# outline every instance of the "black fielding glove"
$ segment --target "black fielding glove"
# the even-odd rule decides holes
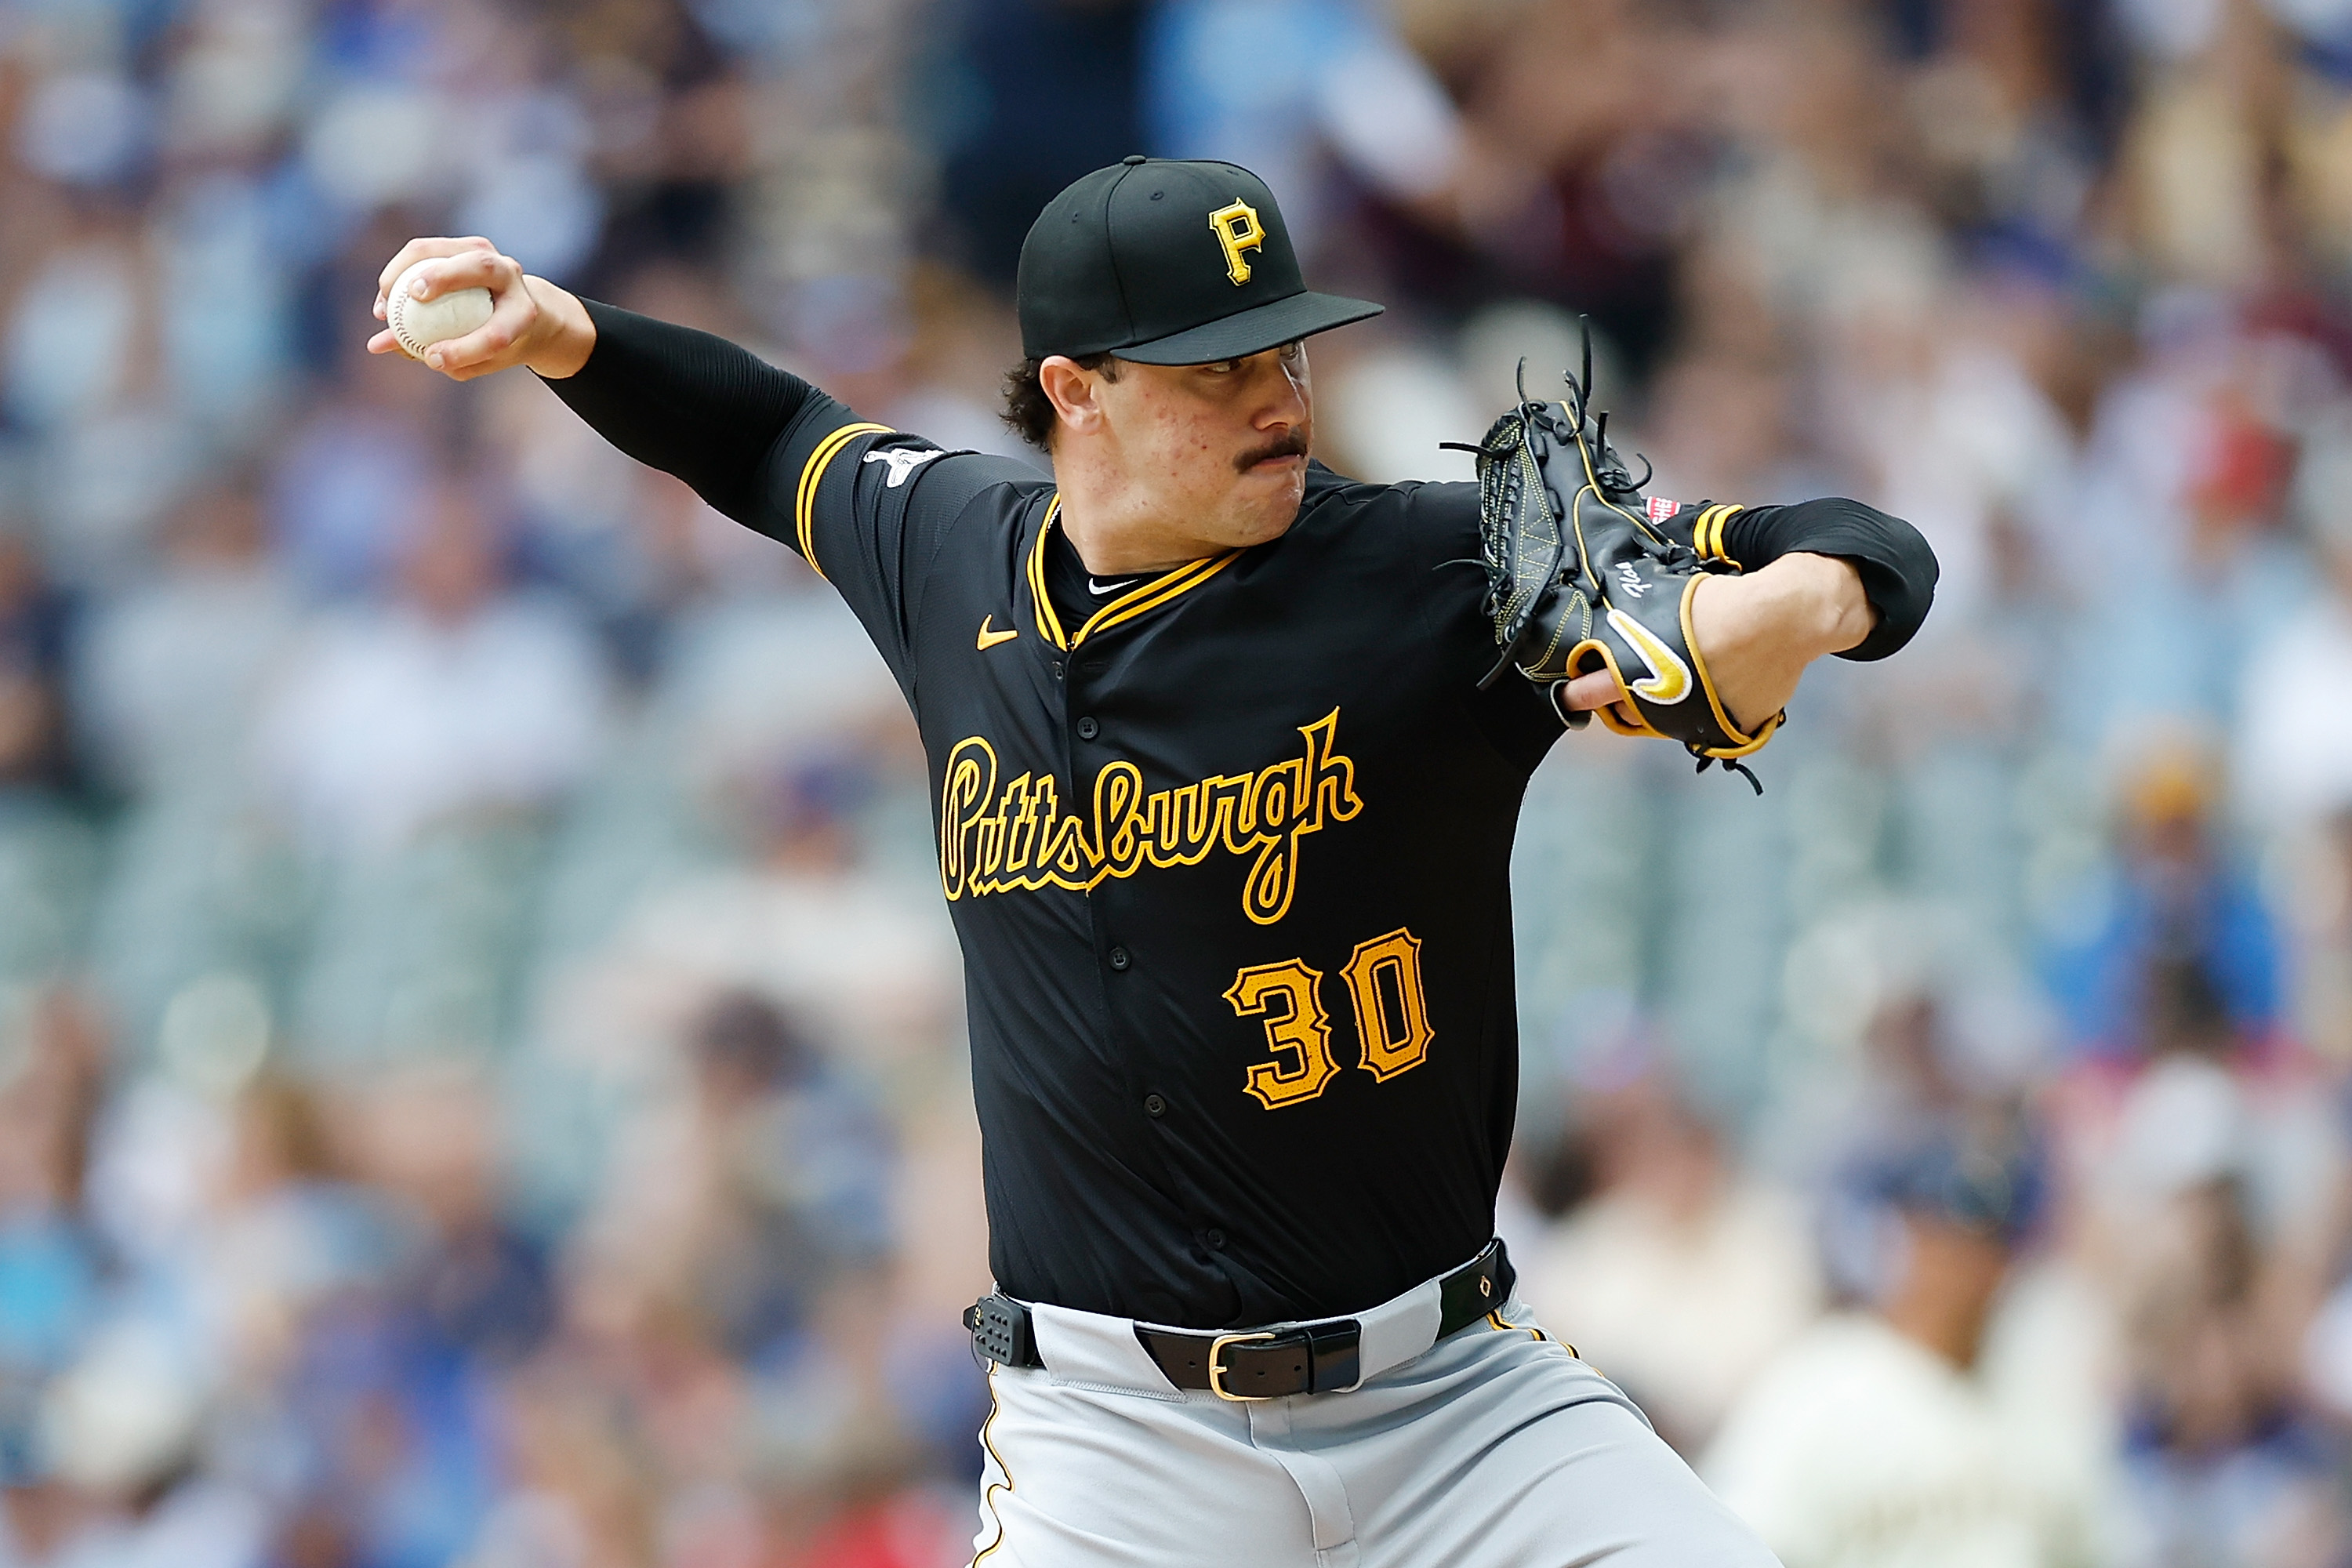
[[[1584,384],[1570,380],[1574,404],[1525,401],[1503,415],[1475,447],[1481,489],[1481,527],[1489,585],[1486,605],[1502,655],[1481,684],[1488,687],[1510,668],[1549,689],[1566,723],[1580,729],[1589,715],[1562,706],[1568,680],[1605,667],[1628,693],[1628,701],[1597,710],[1604,724],[1619,733],[1674,740],[1707,765],[1733,765],[1768,742],[1786,716],[1776,712],[1751,731],[1741,731],[1724,708],[1691,632],[1690,603],[1697,584],[1708,573],[1737,574],[1740,568],[1719,552],[1722,521],[1737,508],[1708,508],[1693,521],[1699,549],[1669,532],[1643,497],[1640,486],[1605,440],[1605,426],[1584,418]],[[1701,552],[1709,529],[1718,542],[1713,554]]]

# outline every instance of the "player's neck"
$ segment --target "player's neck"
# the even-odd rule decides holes
[[[1070,483],[1063,482],[1059,522],[1087,572],[1106,577],[1165,572],[1194,561],[1222,553],[1226,547],[1213,541],[1192,537],[1138,507],[1106,504],[1103,498],[1073,493]]]

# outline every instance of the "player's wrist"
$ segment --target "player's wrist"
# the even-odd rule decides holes
[[[1856,566],[1845,558],[1799,551],[1782,558],[1765,570],[1783,574],[1787,581],[1786,615],[1791,637],[1807,649],[1808,658],[1851,649],[1867,638],[1874,627],[1875,616]]]
[[[576,374],[588,363],[597,341],[594,323],[579,298],[538,276],[525,275],[523,284],[536,307],[530,342],[522,363],[543,379],[559,380]]]

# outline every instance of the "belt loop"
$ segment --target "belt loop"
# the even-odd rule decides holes
[[[1307,1326],[1309,1353],[1309,1393],[1349,1391],[1361,1383],[1360,1327],[1355,1320],[1344,1320]]]

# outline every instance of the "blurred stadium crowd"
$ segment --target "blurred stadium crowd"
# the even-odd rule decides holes
[[[1664,748],[1574,735],[1536,780],[1520,842],[1526,1108],[1504,1223],[1546,1320],[1626,1387],[1791,1564],[2336,1568],[2352,1542],[2352,5],[2344,0],[0,0],[0,1568],[925,1568],[962,1560],[984,1394],[954,1316],[987,1279],[953,944],[935,893],[922,767],[895,690],[848,617],[787,553],[608,451],[527,377],[465,386],[362,353],[377,268],[411,233],[478,233],[567,286],[747,340],[877,417],[954,445],[1011,450],[992,413],[1020,235],[1063,182],[1129,152],[1233,157],[1270,179],[1327,287],[1389,300],[1387,317],[1315,342],[1322,455],[1370,479],[1465,477],[1437,450],[1567,363],[1577,311],[1597,322],[1616,430],[1682,499],[1855,494],[1917,521],[1945,563],[1937,615],[1892,666],[1816,670],[1749,794]]]

